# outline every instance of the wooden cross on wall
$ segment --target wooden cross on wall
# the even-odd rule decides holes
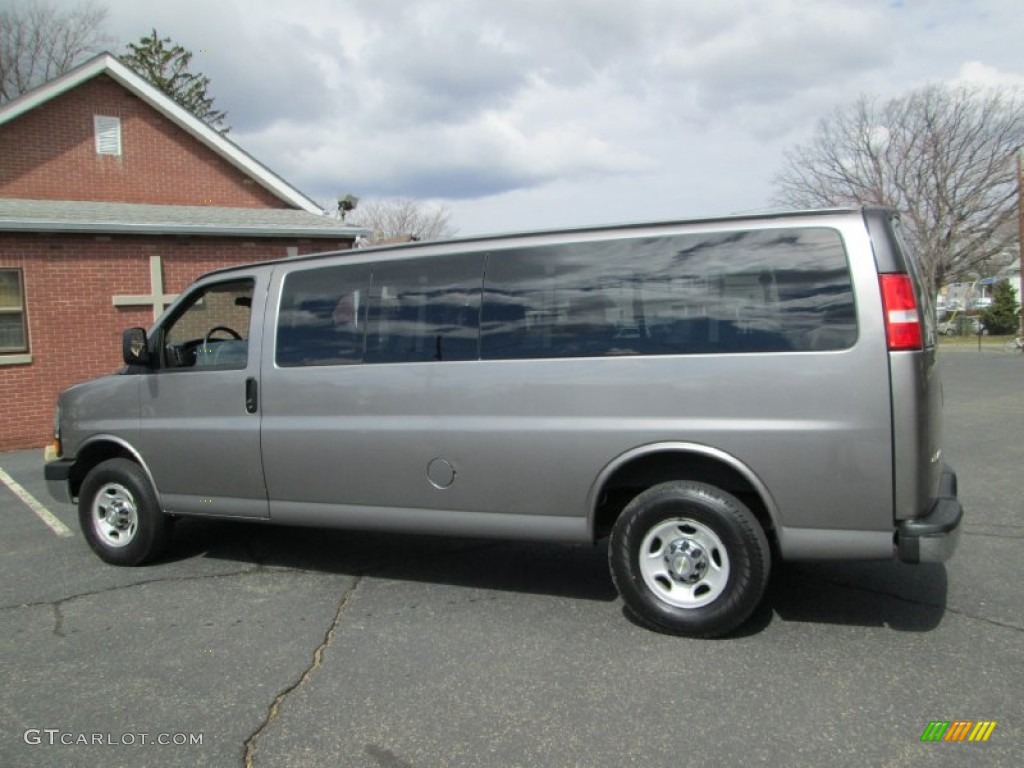
[[[176,298],[177,294],[164,293],[162,273],[161,257],[153,254],[150,258],[151,293],[147,295],[116,295],[112,297],[114,306],[152,306],[154,321],[159,318],[166,306]]]

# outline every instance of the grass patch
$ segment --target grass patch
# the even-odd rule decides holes
[[[978,347],[978,338],[976,335],[954,336],[943,336],[939,335],[939,347]],[[1001,349],[1006,342],[1013,339],[1014,335],[983,335],[981,338],[981,346],[983,349],[992,347]]]

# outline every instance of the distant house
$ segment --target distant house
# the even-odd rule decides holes
[[[1000,269],[993,276],[953,283],[943,286],[940,290],[938,298],[938,309],[949,311],[970,311],[984,309],[991,305],[993,288],[998,283],[1004,280],[1008,281],[1019,303],[1021,295],[1021,279],[1020,260],[1016,259]]]
[[[120,335],[124,327],[149,325],[196,276],[210,269],[304,253],[349,248],[366,231],[325,216],[317,204],[223,136],[200,121],[109,54],[104,54],[0,108],[0,450],[42,445],[50,438],[53,407],[59,390],[75,382],[116,370],[120,365]]]

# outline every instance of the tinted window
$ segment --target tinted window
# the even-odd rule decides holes
[[[365,362],[408,362],[454,360],[476,360],[478,356],[480,297],[482,288],[483,256],[470,254],[431,259],[381,263],[374,266],[370,294],[370,313]]]
[[[296,271],[286,276],[283,286],[276,340],[276,363],[284,367],[350,364],[363,361],[367,296],[370,279],[370,265],[343,265]]]
[[[839,233],[826,229],[761,230],[583,243],[516,249],[493,254],[488,260],[482,321],[482,355],[485,359],[660,354],[690,354],[846,349],[856,340],[856,323],[851,281]]]

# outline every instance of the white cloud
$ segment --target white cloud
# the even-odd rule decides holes
[[[133,40],[154,27],[197,52],[194,66],[212,77],[217,106],[228,111],[234,140],[315,199],[328,201],[341,191],[367,196],[398,195],[448,200],[464,232],[728,211],[761,207],[771,197],[770,178],[786,146],[809,135],[818,119],[866,91],[887,98],[935,81],[1020,82],[1024,72],[1019,56],[1020,12],[1010,0],[926,4],[873,0],[852,4],[845,0],[631,0],[518,0],[506,4],[480,0],[307,0],[300,8],[268,0],[186,0],[155,6],[128,0],[107,0],[115,34]]]
[[[1024,89],[1024,72],[1004,72],[994,67],[987,65],[980,61],[968,61],[963,64],[953,79],[953,83],[962,84],[979,85],[985,87],[1004,87]]]
[[[877,38],[885,33],[878,10],[869,4],[808,3],[787,1],[753,5],[732,3],[715,6],[719,17],[713,34],[694,40],[684,40],[668,49],[663,60],[679,77],[695,79],[700,85],[702,103],[709,109],[735,108],[783,99],[794,93],[821,83],[841,81],[852,71],[876,68],[886,64],[887,54]]]

